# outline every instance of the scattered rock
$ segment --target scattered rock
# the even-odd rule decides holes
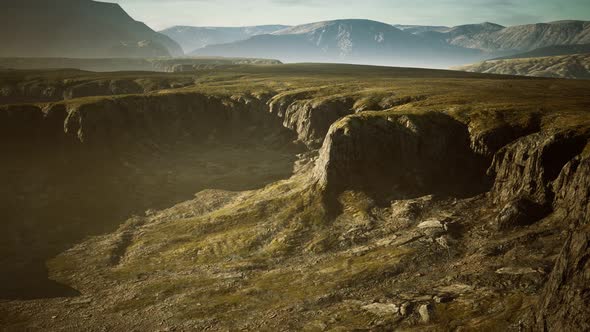
[[[400,309],[397,305],[393,304],[376,303],[372,303],[364,306],[362,306],[362,309],[366,310],[374,314],[381,316],[387,315],[391,315],[399,313]]]
[[[418,312],[420,315],[422,321],[426,323],[427,323],[430,321],[432,312],[432,306],[429,304],[424,304],[419,307]]]
[[[417,227],[421,229],[436,228],[444,229],[445,228],[443,222],[437,219],[429,219],[419,224]]]

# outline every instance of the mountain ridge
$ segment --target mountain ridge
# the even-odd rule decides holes
[[[178,42],[186,53],[189,53],[205,46],[213,44],[218,44],[239,41],[257,35],[269,33],[289,27],[285,25],[258,25],[256,26],[230,27],[222,27],[206,26],[202,27],[192,26],[175,26],[159,31],[163,34]]]
[[[4,2],[0,7],[0,41],[3,46],[0,50],[0,56],[43,57],[106,57],[177,56],[184,55],[179,45],[172,39],[156,32],[143,23],[135,20],[117,4],[87,0],[83,1],[63,0],[51,2],[32,0]],[[27,24],[22,24],[23,13],[26,13]]]
[[[365,64],[420,66],[429,61],[440,67],[445,67],[457,61],[464,63],[469,60],[477,59],[477,51],[462,48],[436,41],[432,41],[417,35],[403,31],[389,24],[372,20],[358,19],[342,19],[304,24],[277,31],[269,35],[263,35],[255,36],[245,40],[225,44],[211,45],[197,50],[190,55],[206,56],[217,55],[247,57],[269,57],[288,62],[347,62]]]
[[[396,25],[365,19],[338,19],[310,23],[289,27],[271,33],[272,37],[254,36],[244,40],[207,46],[193,51],[191,55],[220,56],[261,57],[267,56],[289,62],[348,62],[352,63],[420,67],[436,67],[443,68],[481,61],[488,59],[511,55],[558,44],[574,44],[590,42],[590,22],[572,20],[512,26],[508,27],[490,22],[460,25],[452,27],[414,25],[410,26]]]

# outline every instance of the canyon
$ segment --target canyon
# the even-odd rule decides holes
[[[353,329],[437,331],[442,330],[583,330],[589,328],[587,308],[590,202],[590,120],[587,81],[527,78],[436,70],[319,64],[275,65],[221,65],[206,71],[182,73],[101,73],[36,71],[33,81],[44,86],[20,95],[6,93],[0,101],[2,200],[2,266],[6,268],[0,288],[0,325],[5,329],[55,330],[349,330]],[[30,71],[11,70],[2,80],[3,92],[30,80]],[[132,85],[134,89],[104,88]]]

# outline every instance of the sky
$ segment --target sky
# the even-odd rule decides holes
[[[450,26],[471,23],[492,22],[508,26],[568,19],[590,20],[590,0],[101,0],[119,3],[134,19],[144,22],[154,29],[159,30],[176,25],[205,26],[240,26],[270,24],[294,25],[334,19],[353,18],[370,19],[392,24],[445,25]]]

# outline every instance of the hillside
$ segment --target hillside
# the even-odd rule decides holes
[[[8,0],[0,2],[0,57],[76,57],[80,58],[115,57],[141,57],[178,56],[184,54],[179,45],[171,39],[154,31],[144,24],[134,20],[117,4],[84,0],[58,0],[54,1],[32,0]]]
[[[394,24],[393,26],[401,30],[415,34],[433,31],[438,32],[445,32],[452,28],[445,26],[434,26],[412,25],[408,25]]]
[[[0,197],[3,201],[0,248],[3,270],[0,286],[0,325],[5,330],[92,331],[236,331],[323,330],[486,331],[490,330],[579,331],[589,330],[588,296],[590,242],[590,118],[589,81],[512,77],[451,71],[347,65],[301,64],[270,66],[233,66],[192,74],[48,72],[12,71],[0,77],[1,86],[10,81],[21,87],[31,81],[47,83],[35,91],[51,91],[76,80],[81,84],[98,81],[167,82],[170,88],[148,91],[113,90],[108,96],[91,84],[85,97],[59,100],[32,99],[24,103],[0,105],[0,145],[2,152]]]
[[[279,30],[287,28],[289,26],[279,25],[264,25],[260,26],[238,27],[204,27],[178,26],[172,27],[159,32],[171,38],[180,44],[186,54],[190,53],[200,48],[210,45],[228,43],[247,39],[253,36],[272,33]]]
[[[484,51],[491,54],[512,54],[525,52],[544,47],[556,45],[566,45],[590,43],[590,22],[584,21],[557,21],[559,22],[542,23],[505,27],[491,23],[457,26],[446,32],[441,33],[433,32],[425,32],[429,37],[445,41],[452,45]]]
[[[478,52],[448,45],[443,42],[434,42],[396,28],[388,24],[367,20],[335,20],[301,25],[288,28],[266,35],[255,36],[247,40],[217,45],[211,45],[197,50],[192,54],[209,56],[216,55],[244,57],[267,57],[274,58],[287,62],[340,62],[408,66],[445,67],[451,64],[458,64],[478,59]]]
[[[580,54],[557,56],[522,58],[490,60],[466,66],[457,67],[454,69],[471,72],[498,74],[513,75],[544,77],[552,77],[578,79],[590,79],[590,53],[585,54]]]
[[[573,44],[571,45],[556,45],[535,49],[531,51],[498,58],[491,60],[511,59],[540,57],[559,56],[563,55],[584,54],[590,53],[590,44]]]

